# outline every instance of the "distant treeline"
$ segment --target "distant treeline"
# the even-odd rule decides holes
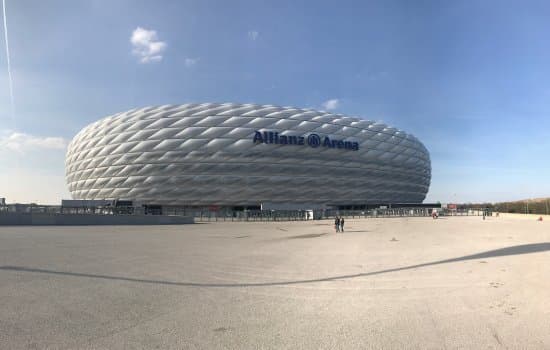
[[[510,202],[490,203],[474,203],[462,204],[456,206],[460,209],[477,208],[487,208],[493,211],[512,213],[546,214],[550,214],[550,198],[544,198],[546,199],[528,200]]]

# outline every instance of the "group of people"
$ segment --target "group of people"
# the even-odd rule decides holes
[[[335,216],[335,231],[338,232],[344,232],[344,224],[345,222],[344,217]]]

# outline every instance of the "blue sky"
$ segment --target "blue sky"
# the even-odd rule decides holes
[[[0,173],[0,195],[11,201],[56,203],[69,196],[64,183],[64,146],[84,125],[108,115],[140,106],[194,102],[249,102],[325,109],[329,100],[335,112],[382,121],[416,135],[430,151],[432,160],[432,184],[427,200],[444,202],[495,201],[550,196],[550,29],[550,6],[549,2],[465,1],[80,1],[57,1],[7,0],[7,17],[15,102],[15,119],[11,114],[5,47],[0,48],[0,161],[4,170]],[[145,30],[137,37],[131,38],[137,27]]]

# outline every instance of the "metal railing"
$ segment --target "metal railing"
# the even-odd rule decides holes
[[[338,216],[348,219],[363,218],[385,218],[408,217],[431,217],[434,209],[414,207],[408,208],[385,208],[362,210],[339,210],[335,209],[315,210],[244,210],[238,211],[226,209],[215,211],[192,208],[168,208],[158,212],[148,211],[142,207],[71,207],[31,205],[19,205],[10,205],[0,206],[0,213],[32,213],[65,214],[114,215],[158,215],[189,216],[200,222],[233,221],[265,222],[272,221],[292,221],[315,220],[333,219]],[[485,211],[485,216],[491,216],[492,212],[486,208],[454,209],[445,209],[437,208],[438,216],[482,216]]]
[[[314,220],[333,219],[337,216],[348,219],[363,218],[385,218],[408,217],[432,217],[432,208],[397,208],[395,209],[346,210],[315,210],[308,215],[308,211],[226,211],[222,212],[208,211],[187,212],[187,214],[192,216],[199,222],[234,221],[291,221]],[[483,209],[451,210],[446,210],[438,209],[439,216],[483,216]],[[491,216],[490,211],[485,214]]]

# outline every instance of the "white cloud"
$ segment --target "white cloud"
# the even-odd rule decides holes
[[[44,137],[31,135],[8,130],[0,131],[0,150],[12,152],[24,153],[28,151],[32,151],[44,149],[64,150],[67,146],[67,142],[64,138],[58,137]]]
[[[0,163],[3,169],[0,173],[0,187],[0,197],[5,197],[9,203],[18,202],[26,203],[35,202],[49,204],[59,204],[61,198],[71,198],[65,183],[64,165],[65,155],[68,141],[61,137],[48,137],[38,136],[6,129],[0,129]]]
[[[140,58],[140,62],[143,63],[157,62],[162,60],[164,51],[168,45],[164,41],[159,41],[155,30],[149,30],[139,27],[137,27],[132,33],[130,40],[133,47],[132,53]]]
[[[327,110],[332,110],[337,109],[340,103],[339,99],[330,99],[326,101],[321,105]]]
[[[185,66],[188,67],[194,66],[199,60],[199,58],[186,58],[185,61]]]
[[[256,30],[251,30],[249,31],[248,32],[248,38],[254,41],[259,37],[259,32]]]

